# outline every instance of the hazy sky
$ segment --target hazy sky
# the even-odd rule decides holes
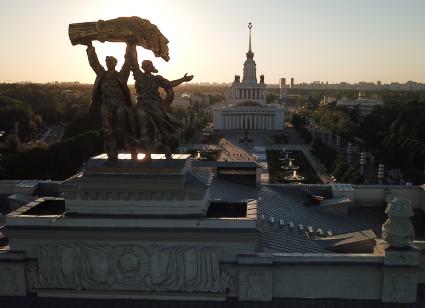
[[[242,67],[248,46],[248,21],[253,23],[253,47],[258,75],[265,74],[265,83],[277,83],[280,77],[294,77],[296,82],[310,82],[316,80],[333,82],[340,81],[356,82],[361,81],[405,82],[409,80],[425,82],[425,0],[219,0],[67,0],[0,0],[0,54],[2,62],[0,73],[0,82],[29,81],[41,82],[56,81],[70,81],[93,82],[95,76],[88,64],[84,46],[71,46],[67,32],[69,23],[92,21],[115,18],[121,16],[137,16],[148,19],[157,26],[168,39],[171,59],[168,63],[153,56],[151,52],[139,48],[139,59],[152,59],[162,75],[170,79],[179,78],[186,72],[196,75],[194,82],[209,81],[232,82],[234,74],[242,75]],[[118,58],[121,66],[126,44],[116,43],[95,43],[102,65],[105,55],[113,55]]]

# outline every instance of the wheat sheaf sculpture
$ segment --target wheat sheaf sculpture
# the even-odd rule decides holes
[[[110,42],[126,42],[130,37],[134,37],[136,40],[135,44],[152,51],[156,57],[160,57],[167,61],[170,59],[168,45],[168,40],[160,31],[157,27],[148,20],[135,16],[132,17],[120,17],[108,20],[100,20],[96,22],[73,23],[69,25],[68,32],[72,45],[84,44],[85,42],[90,41],[97,40],[101,42],[109,41]]]

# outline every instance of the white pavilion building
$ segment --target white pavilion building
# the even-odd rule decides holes
[[[246,60],[244,63],[243,78],[241,83],[240,76],[236,75],[231,87],[227,93],[225,102],[213,109],[213,122],[215,130],[234,130],[275,131],[284,129],[284,112],[283,108],[275,104],[266,104],[265,94],[266,90],[266,85],[264,82],[264,75],[260,75],[260,82],[257,82],[256,69],[256,64],[254,60],[254,54],[251,47],[251,32],[252,24],[249,22],[249,49],[246,55]]]

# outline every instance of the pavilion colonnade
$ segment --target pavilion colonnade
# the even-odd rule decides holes
[[[251,114],[223,114],[223,129],[226,130],[274,130],[274,114]]]
[[[236,99],[264,99],[265,95],[265,89],[261,88],[242,88],[234,87],[233,90],[233,97]]]

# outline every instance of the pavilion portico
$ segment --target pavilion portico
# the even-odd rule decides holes
[[[252,85],[251,88],[233,87],[232,89],[233,99],[242,99],[246,100],[247,99],[259,99],[263,100],[265,97],[265,86],[260,88],[252,88]]]
[[[221,105],[213,107],[213,125],[215,130],[222,131],[236,130],[265,131],[280,131],[285,128],[284,117],[284,109],[280,106],[276,104],[266,104],[266,85],[264,81],[264,75],[261,75],[259,82],[257,81],[256,68],[256,64],[254,60],[254,55],[251,44],[251,32],[252,24],[249,24],[250,35],[248,52],[246,54],[246,60],[244,63],[242,81],[241,76],[236,75],[233,83],[226,92],[226,101]]]
[[[259,112],[259,110],[253,110],[251,111],[247,111],[243,113],[239,112],[233,112],[231,111],[223,112],[223,130],[275,130],[275,114],[270,112]]]

